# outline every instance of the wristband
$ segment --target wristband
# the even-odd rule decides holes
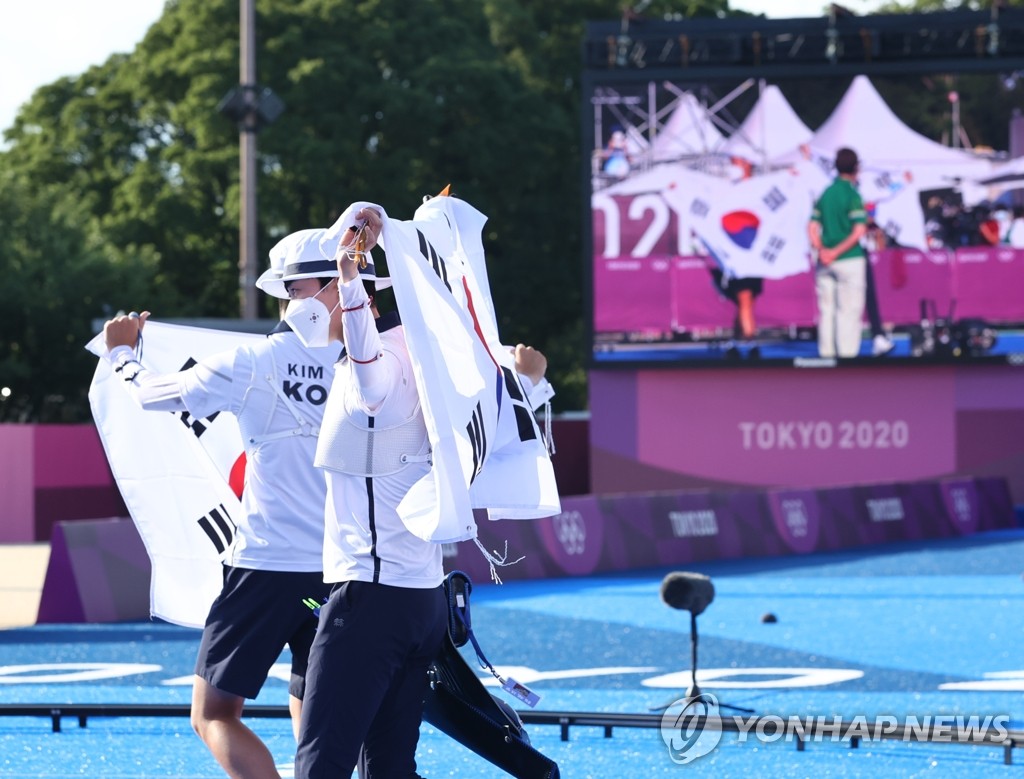
[[[370,304],[370,299],[368,298],[362,303],[354,307],[348,308],[342,308],[340,312],[345,313],[355,311],[368,307]]]
[[[369,364],[381,358],[382,354],[378,352],[378,354],[371,358],[367,360],[359,360],[349,355],[349,359],[354,363],[362,365]]]

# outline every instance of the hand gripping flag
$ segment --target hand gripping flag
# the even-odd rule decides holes
[[[222,560],[234,537],[234,518],[242,515],[239,499],[244,462],[242,441],[234,415],[222,412],[199,420],[186,413],[145,411],[131,399],[107,360],[99,359],[88,394],[93,416],[116,482],[151,560],[150,608],[152,616],[187,627],[203,627],[210,606],[222,587]],[[207,356],[239,346],[249,340],[260,340],[262,336],[171,325],[150,321],[145,325],[142,364],[157,373],[174,373]],[[105,349],[102,334],[86,345],[94,354],[102,355]]]
[[[454,197],[438,196],[421,205],[412,221],[390,220],[379,206],[363,202],[353,204],[328,232],[325,243],[352,224],[360,207],[378,207],[385,219],[380,241],[387,253],[388,273],[392,279],[432,449],[433,468],[409,492],[398,509],[405,525],[416,536],[434,542],[454,542],[477,537],[473,508],[487,509],[489,519],[535,519],[561,513],[553,469],[538,426],[514,368],[514,356],[500,342],[487,276],[481,234],[486,217],[470,205]]]

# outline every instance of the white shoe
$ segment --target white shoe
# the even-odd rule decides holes
[[[872,356],[884,356],[893,350],[895,345],[891,338],[884,334],[879,334],[872,339]]]

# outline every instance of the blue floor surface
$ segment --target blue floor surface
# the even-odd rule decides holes
[[[699,618],[698,682],[724,704],[748,707],[761,716],[896,717],[1002,715],[1020,727],[1024,719],[1024,529],[939,541],[891,545],[836,554],[695,564],[685,569],[710,575],[716,590],[715,600]],[[690,626],[688,613],[671,609],[660,600],[660,585],[669,568],[618,576],[508,583],[501,587],[477,582],[473,594],[474,628],[491,661],[542,696],[537,709],[639,713],[680,696],[690,683]],[[674,776],[761,777],[1024,777],[1024,750],[1016,750],[1008,767],[1001,747],[883,741],[808,743],[803,752],[785,738],[772,742],[725,733],[715,750],[683,767],[673,763],[659,729],[616,728],[609,739],[598,726],[574,726],[562,742],[559,727],[535,724],[528,727],[534,745],[559,763],[563,777],[581,778]],[[0,631],[0,703],[188,703],[198,632],[163,624],[135,623],[118,625],[46,626]],[[0,777],[219,777],[223,774],[190,729],[187,717],[93,717],[84,729],[68,717],[57,734],[44,717],[0,717]],[[425,724],[417,760],[424,777],[499,777],[505,774]],[[290,777],[294,743],[287,720],[253,719],[248,722],[270,747],[283,776]],[[288,696],[284,664],[255,703],[285,704]]]

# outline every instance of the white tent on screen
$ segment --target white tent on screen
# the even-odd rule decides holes
[[[691,92],[682,92],[674,102],[668,119],[659,127],[650,147],[651,161],[657,163],[669,162],[719,152],[725,138],[715,125],[707,110]]]
[[[764,166],[767,162],[811,141],[814,132],[799,118],[777,85],[767,85],[762,91],[756,103],[742,122],[722,145],[722,151],[732,156],[739,157],[755,165]]]
[[[985,173],[988,163],[965,150],[945,146],[924,136],[907,126],[891,109],[865,75],[858,75],[852,81],[837,106],[808,142],[813,154],[832,160],[837,150],[846,147],[855,149],[863,166],[893,171],[912,170],[916,179],[929,186],[953,183],[955,179]],[[793,161],[799,152],[792,149],[783,159]]]
[[[844,147],[855,150],[860,160],[859,188],[864,201],[875,206],[877,222],[902,245],[925,249],[927,245],[919,193],[926,190],[956,188],[961,182],[983,177],[989,169],[989,163],[967,151],[945,146],[918,133],[902,122],[890,108],[866,76],[858,75],[853,80],[836,107],[806,145],[812,159],[825,170],[830,170],[837,150]],[[802,158],[802,149],[795,149],[775,159],[775,164],[794,164]]]

